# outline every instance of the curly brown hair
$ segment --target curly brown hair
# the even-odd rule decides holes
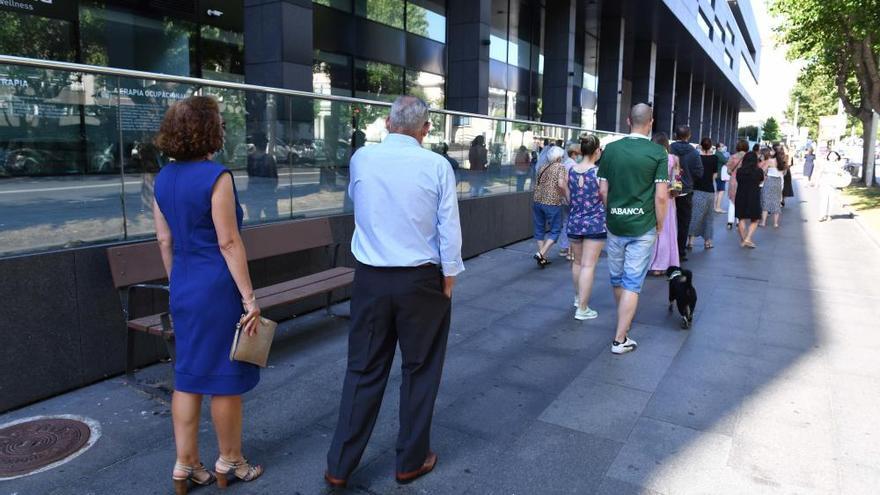
[[[224,131],[218,103],[213,97],[203,96],[192,96],[184,100],[175,103],[167,110],[154,143],[159,147],[162,152],[178,161],[185,161],[203,158],[223,147]]]

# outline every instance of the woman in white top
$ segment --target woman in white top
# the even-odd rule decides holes
[[[831,204],[836,200],[837,186],[845,187],[843,184],[839,183],[841,174],[841,159],[840,154],[834,151],[830,151],[827,155],[825,160],[816,162],[817,167],[812,176],[817,183],[819,188],[819,222],[830,220]]]

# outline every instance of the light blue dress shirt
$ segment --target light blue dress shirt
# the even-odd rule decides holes
[[[351,159],[349,194],[353,201],[355,214],[355,229],[351,245],[353,254],[360,263],[376,267],[413,267],[431,263],[439,265],[445,276],[454,276],[464,270],[461,252],[461,232],[455,178],[450,164],[443,156],[423,148],[413,137],[401,134],[389,134],[382,143],[360,148]]]

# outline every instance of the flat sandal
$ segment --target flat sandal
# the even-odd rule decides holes
[[[205,468],[202,462],[195,466],[190,466],[177,462],[174,467],[174,471],[179,471],[187,473],[185,477],[179,477],[172,475],[172,479],[175,491],[175,495],[186,495],[189,488],[189,483],[191,480],[194,484],[204,486],[209,485],[217,481],[217,477]],[[196,475],[206,474],[207,478],[202,477],[201,479]]]

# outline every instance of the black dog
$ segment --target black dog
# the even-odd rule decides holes
[[[693,320],[693,316],[697,301],[697,295],[696,290],[693,285],[693,276],[691,271],[676,266],[672,266],[668,268],[666,273],[669,284],[669,305],[668,309],[671,313],[673,306],[675,302],[682,319],[681,328],[686,329],[691,327]]]

